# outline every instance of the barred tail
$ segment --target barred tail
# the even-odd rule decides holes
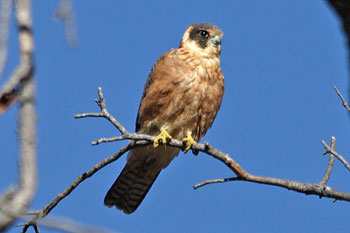
[[[109,207],[115,206],[122,211],[127,214],[133,213],[138,207],[148,192],[155,180],[158,176],[161,170],[161,168],[158,169],[143,161],[143,162],[135,164],[134,162],[128,162],[119,176],[112,186],[109,190],[104,200],[104,204]]]

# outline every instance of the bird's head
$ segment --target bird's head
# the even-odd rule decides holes
[[[216,26],[211,24],[205,23],[199,24],[193,24],[188,27],[183,35],[182,40],[180,44],[180,48],[185,48],[190,50],[196,53],[201,56],[208,57],[219,57],[221,52],[221,41],[223,36],[223,32]]]

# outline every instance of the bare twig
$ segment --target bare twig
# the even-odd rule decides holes
[[[99,86],[98,91],[99,99],[94,101],[98,104],[99,108],[100,106],[101,112],[99,113],[92,113],[76,114],[75,117],[76,119],[88,117],[103,117],[110,121],[123,135],[128,133],[128,131],[111,115],[110,114],[107,109],[101,86],[100,88]]]
[[[224,178],[208,180],[202,182],[193,186],[194,189],[197,189],[206,185],[210,184],[219,183],[223,183],[231,181],[235,181],[241,179],[238,177],[232,177],[230,178]]]
[[[308,195],[316,195],[320,197],[325,197],[337,200],[350,201],[350,193],[347,193],[336,190],[328,186],[321,185],[317,183],[304,183],[296,181],[281,179],[277,178],[257,176],[253,175],[249,175],[247,178],[239,177],[228,181],[244,181],[263,184],[281,187],[286,189],[291,190]],[[206,184],[214,183],[216,182],[207,182],[209,183],[203,182]],[[203,186],[198,183],[197,188]],[[226,182],[225,180],[221,182]]]
[[[34,195],[36,188],[36,120],[35,95],[35,88],[33,72],[33,38],[31,30],[32,26],[31,9],[31,4],[30,0],[15,0],[15,16],[17,24],[19,40],[20,63],[11,77],[9,81],[17,80],[22,83],[19,92],[20,107],[19,112],[19,142],[20,146],[19,159],[19,185],[14,189],[12,188],[5,192],[4,196],[0,197],[0,233],[8,228],[18,216],[22,215],[30,203]]]
[[[35,233],[40,233],[38,226],[35,224],[34,223],[33,227],[35,231]]]
[[[350,173],[350,164],[345,160],[343,156],[337,153],[336,151],[332,150],[332,148],[324,141],[322,141],[322,143],[324,147],[327,150],[323,153],[329,153],[334,155],[337,159],[341,161],[348,170]]]
[[[30,226],[28,225],[28,226],[24,224],[20,224],[18,225],[17,226],[17,227],[22,226],[24,226],[21,231],[21,233],[23,233],[27,231]],[[40,233],[39,229],[38,228],[37,224],[32,224],[34,225],[31,225],[33,228],[35,232],[36,233]]]
[[[115,136],[117,137],[107,138],[101,138],[97,140],[92,142],[92,145],[97,145],[101,143],[107,143],[117,141],[124,140],[127,138],[124,136]]]
[[[198,188],[208,184],[221,182],[236,181],[245,181],[264,184],[270,185],[277,186],[298,192],[303,193],[307,195],[316,195],[322,197],[326,197],[338,200],[350,201],[350,193],[347,193],[332,189],[332,188],[322,183],[304,183],[296,181],[282,179],[269,177],[265,177],[253,175],[248,173],[244,171],[247,175],[246,177],[240,176],[236,173],[238,177],[228,179],[224,179],[208,180],[194,186],[196,188]],[[323,140],[322,143],[326,149],[327,153],[331,153],[336,157],[349,169],[349,165],[345,159],[340,155],[329,147]],[[332,138],[332,143],[335,148],[335,139]],[[210,154],[216,159],[216,154]],[[199,149],[199,151],[206,152]]]
[[[333,168],[334,160],[334,155],[330,153],[329,155],[329,159],[327,168],[324,176],[320,182],[319,184],[324,185],[328,182],[329,178]],[[336,140],[335,137],[331,137],[331,150],[334,151],[335,151]],[[328,152],[326,151],[322,154],[327,154]]]
[[[344,98],[339,91],[335,85],[334,88],[334,89],[341,100],[342,102],[342,104],[346,110],[350,112],[350,107],[347,102],[346,102]]]
[[[28,228],[30,226],[37,224],[38,221],[48,215],[53,208],[63,199],[71,193],[80,183],[94,175],[95,173],[107,165],[118,159],[121,156],[129,150],[137,146],[136,142],[132,142],[122,148],[117,152],[111,156],[101,161],[95,165],[86,172],[82,174],[75,179],[72,184],[68,186],[65,190],[60,193],[48,204],[42,209],[38,211],[32,212],[29,214],[34,215],[34,217],[32,218],[24,224],[24,227]]]

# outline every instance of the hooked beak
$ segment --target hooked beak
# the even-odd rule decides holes
[[[216,45],[216,46],[221,44],[221,40],[218,35],[215,36],[210,39],[210,43],[211,42]]]

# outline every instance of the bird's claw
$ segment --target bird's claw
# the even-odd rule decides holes
[[[187,144],[186,149],[185,147],[184,153],[187,153],[190,148],[191,150],[191,148],[193,144],[194,143],[196,142],[193,138],[190,133],[186,135],[188,136],[184,138],[183,137],[183,142]]]
[[[165,144],[166,144],[167,140],[170,140],[172,137],[171,136],[166,130],[162,129],[161,130],[161,131],[159,135],[157,135],[153,142],[153,146],[154,148],[158,147],[160,143]]]

